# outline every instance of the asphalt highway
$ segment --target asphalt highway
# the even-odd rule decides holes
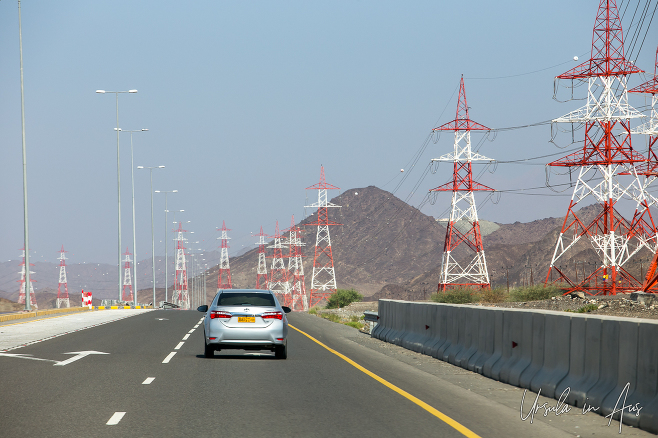
[[[5,437],[253,437],[460,437],[464,436],[501,437],[546,437],[575,436],[541,421],[519,421],[519,411],[510,408],[353,342],[339,333],[346,328],[307,314],[289,314],[290,324],[305,333],[290,329],[288,360],[277,360],[268,352],[221,351],[212,359],[203,358],[203,326],[199,324],[203,314],[193,311],[159,310],[140,314],[16,349],[0,355],[0,374],[3,384],[0,393],[0,436]]]

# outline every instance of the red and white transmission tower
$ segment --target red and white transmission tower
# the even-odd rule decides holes
[[[321,165],[321,174],[319,183],[307,188],[307,190],[318,190],[318,202],[306,207],[318,207],[318,216],[316,222],[305,224],[307,226],[317,226],[316,241],[309,304],[310,307],[317,305],[323,301],[328,299],[337,289],[336,279],[330,235],[329,230],[329,226],[337,225],[341,224],[330,221],[328,214],[328,208],[333,207],[341,207],[328,201],[327,196],[327,190],[338,190],[339,188],[327,183],[326,184],[324,169]]]
[[[176,270],[173,294],[173,303],[177,305],[184,310],[189,309],[190,305],[188,289],[187,271],[185,249],[184,243],[186,240],[183,235],[186,231],[182,229],[182,223],[179,221],[179,228],[174,232],[177,232],[176,259]]]
[[[123,287],[122,300],[128,302],[133,300],[133,293],[131,273],[131,262],[130,255],[132,255],[127,247],[125,254],[124,252],[125,257],[124,262],[124,274]]]
[[[56,303],[56,307],[59,308],[65,307],[68,308],[70,307],[70,301],[68,291],[66,272],[65,255],[66,251],[64,249],[62,244],[59,258],[60,262],[59,269],[60,267],[59,276],[58,291]],[[62,286],[65,289],[62,292]]]
[[[640,181],[636,167],[647,159],[631,147],[630,119],[644,116],[628,104],[627,84],[628,76],[642,71],[624,58],[623,32],[615,0],[601,0],[595,21],[590,59],[558,77],[562,79],[588,82],[587,102],[585,106],[552,121],[558,123],[584,124],[585,137],[582,150],[550,163],[549,166],[578,168],[578,174],[570,204],[557,241],[545,282],[567,282],[570,291],[581,290],[593,295],[615,294],[618,290],[639,289],[642,284],[623,267],[644,247],[655,253],[656,247],[656,230],[649,208],[645,187]],[[570,278],[565,269],[555,264],[563,257],[583,238],[589,241],[601,260],[601,265],[590,275],[582,280]],[[586,200],[601,205],[601,211],[589,224],[577,215],[576,206]],[[635,206],[634,218],[627,220],[615,206],[622,199],[632,201]],[[577,247],[572,254],[582,249]],[[558,275],[552,276],[554,269]]]
[[[291,226],[289,230],[289,254],[288,275],[292,276],[291,289],[291,298],[292,296],[291,309],[294,311],[304,311],[308,310],[308,298],[306,292],[304,275],[302,246],[306,245],[301,241],[302,235],[302,230],[295,225],[294,214],[291,221]]]
[[[432,160],[432,162],[453,162],[453,180],[429,191],[431,192],[452,192],[451,211],[446,233],[438,290],[443,291],[455,287],[488,288],[490,283],[474,195],[474,191],[493,191],[493,189],[473,181],[472,161],[493,161],[490,159],[471,150],[471,131],[490,131],[487,127],[470,120],[464,84],[462,75],[455,119],[432,130],[435,131],[454,131],[454,151]],[[453,257],[453,251],[462,243],[468,250],[471,255],[460,263]]]
[[[265,240],[266,234],[264,234],[262,226],[260,227],[260,233],[255,235],[255,236],[259,237],[258,248],[258,263],[257,268],[256,289],[268,289],[268,276],[266,258],[266,253],[265,246],[267,242]]]
[[[658,177],[658,157],[654,148],[658,139],[658,48],[657,50],[653,78],[637,87],[629,90],[629,93],[638,93],[651,94],[652,100],[649,121],[637,127],[631,131],[634,134],[649,135],[647,162],[641,166],[638,166],[638,174],[645,175],[645,187]],[[648,292],[656,292],[653,288],[658,282],[658,252],[656,252],[649,267],[642,290]],[[652,197],[652,204],[656,205],[658,201]]]
[[[22,251],[22,263],[20,264],[21,268],[21,279],[17,281],[21,284],[20,285],[18,303],[21,304],[25,304],[26,297],[25,294],[25,277],[26,273],[25,260],[25,247],[20,251]],[[37,281],[31,278],[29,287],[30,301],[31,306],[38,310],[37,303],[32,284],[30,284]],[[34,272],[30,270],[30,274],[33,274]],[[30,266],[34,266],[34,264],[30,263]]]
[[[649,121],[636,127],[631,131],[633,134],[648,135],[649,137],[647,162],[646,165],[638,166],[638,174],[644,174],[645,176],[655,178],[658,174],[658,157],[654,148],[658,139],[658,50],[657,48],[653,78],[646,82],[628,91],[630,93],[638,93],[651,94],[652,100]]]
[[[274,237],[274,244],[268,248],[273,248],[273,252],[271,256],[272,260],[269,279],[268,280],[268,289],[274,292],[283,306],[291,306],[291,299],[288,272],[285,266],[283,251],[285,244],[282,240],[283,236],[280,231],[277,220]]]
[[[222,231],[221,240],[221,254],[218,273],[218,282],[217,289],[232,289],[232,285],[228,251],[228,240],[231,239],[227,236],[227,232],[231,229],[227,229],[223,220],[223,225],[221,229],[218,229],[218,231]]]

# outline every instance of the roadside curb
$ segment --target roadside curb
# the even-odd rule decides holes
[[[43,316],[62,313],[72,313],[84,311],[89,311],[88,307],[76,307],[74,308],[65,308],[44,310],[40,311],[38,310],[31,312],[18,313],[0,316],[0,322],[3,322],[20,319],[31,318],[39,316]]]
[[[151,306],[97,306],[92,308],[92,309],[97,310],[114,310],[133,309],[148,309],[153,307]]]

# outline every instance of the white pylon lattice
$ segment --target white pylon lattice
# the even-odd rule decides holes
[[[584,140],[582,150],[548,164],[559,167],[578,167],[578,175],[569,207],[556,243],[545,283],[556,282],[566,283],[570,286],[566,293],[579,289],[593,295],[615,295],[618,290],[639,290],[641,283],[623,267],[643,248],[656,252],[656,229],[649,207],[652,202],[644,184],[638,176],[638,169],[648,160],[632,148],[631,141],[630,120],[645,116],[629,105],[627,87],[628,75],[643,72],[624,58],[623,31],[615,0],[601,0],[595,21],[590,59],[556,78],[572,81],[588,81],[587,102],[585,106],[553,120],[554,123],[584,124]],[[582,249],[573,247],[584,237],[600,257],[600,266],[584,279],[574,278],[557,262]],[[576,205],[593,201],[601,206],[601,212],[589,223],[581,219],[576,211]],[[620,200],[630,201],[636,206],[633,218],[629,221],[615,208]],[[552,276],[554,269],[558,275]]]
[[[280,303],[285,306],[291,306],[291,298],[288,271],[286,268],[284,259],[283,250],[285,243],[281,241],[283,237],[280,231],[278,221],[276,223],[274,238],[274,245],[267,247],[273,249],[273,252],[271,256],[272,260],[269,279],[268,280],[268,289],[275,293]]]
[[[122,300],[128,302],[133,301],[133,293],[131,271],[131,262],[130,255],[133,255],[129,252],[129,248],[127,246],[126,251],[123,255],[125,256],[124,261],[124,276],[123,285]]]
[[[217,230],[222,232],[221,238],[221,254],[218,272],[218,278],[217,289],[232,289],[232,284],[228,250],[228,240],[231,239],[227,236],[227,232],[231,229],[227,229],[224,221],[221,229]]]
[[[291,279],[291,309],[294,311],[304,311],[308,310],[308,298],[305,287],[302,246],[306,245],[301,241],[302,235],[302,230],[295,225],[294,214],[291,221],[291,226],[289,230],[289,253],[288,274]]]
[[[264,234],[262,226],[260,228],[260,233],[255,235],[260,238],[257,245],[259,245],[258,250],[258,261],[257,268],[256,285],[256,289],[263,289],[263,290],[268,288],[268,276],[265,245],[268,243],[265,240],[266,234]]]
[[[58,292],[56,302],[56,308],[70,308],[70,301],[68,291],[66,271],[65,255],[66,251],[64,249],[62,244],[59,258],[60,262],[59,269],[59,273]],[[64,290],[62,292],[62,286]]]
[[[470,120],[463,78],[460,82],[460,89],[455,120],[434,129],[433,131],[454,131],[454,151],[432,160],[432,162],[453,162],[453,180],[429,192],[452,191],[451,211],[446,233],[438,291],[456,287],[489,288],[490,283],[474,195],[474,191],[493,191],[493,189],[473,181],[472,172],[472,161],[493,161],[490,159],[471,150],[471,131],[489,131],[489,128]],[[453,257],[453,252],[462,243],[469,251],[469,256],[460,263]]]
[[[307,188],[307,190],[318,190],[318,202],[306,207],[318,209],[317,222],[305,224],[307,226],[317,226],[316,241],[309,304],[310,308],[326,300],[337,290],[336,277],[334,267],[333,255],[329,230],[329,226],[342,225],[329,220],[328,208],[341,207],[328,201],[327,194],[327,190],[338,190],[339,188],[327,183],[326,184],[324,169],[321,165],[321,174],[319,183]]]
[[[20,284],[18,303],[21,304],[25,304],[26,300],[25,285],[26,280],[25,279],[26,272],[25,261],[25,250],[23,247],[22,252],[22,256],[21,271],[20,273],[21,277],[18,281]],[[32,284],[30,284],[29,287],[30,303],[33,308],[38,309],[37,303]],[[31,276],[30,283],[37,282]],[[33,271],[30,271],[30,275],[34,273]],[[34,266],[34,264],[30,263],[30,266]]]
[[[177,232],[176,256],[176,260],[175,264],[176,270],[173,294],[173,303],[179,306],[181,309],[186,310],[190,308],[190,302],[188,290],[187,270],[185,248],[184,242],[187,240],[182,233],[188,232],[182,229],[182,222],[179,222],[179,228],[173,231]]]
[[[628,91],[630,93],[636,93],[651,94],[652,99],[649,120],[632,130],[632,134],[637,134],[649,136],[647,163],[638,167],[638,174],[644,175],[652,181],[658,176],[658,152],[654,148],[658,140],[658,48],[656,54],[653,78],[646,82]]]

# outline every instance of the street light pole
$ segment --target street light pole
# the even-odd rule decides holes
[[[25,310],[31,311],[30,280],[29,242],[28,219],[27,175],[26,156],[25,126],[24,107],[24,94],[23,71],[22,40],[21,13],[21,9],[20,0],[18,0],[19,37],[20,67],[21,106],[22,140],[22,153],[23,175],[23,192],[24,214],[24,238],[25,258],[24,262],[26,267],[25,281],[24,285],[25,291]]]
[[[126,132],[130,132],[131,156],[131,175],[132,197],[132,223],[133,245],[134,264],[133,265],[133,277],[132,281],[134,288],[134,306],[137,307],[137,274],[136,270],[137,262],[136,239],[135,210],[135,199],[134,176],[134,164],[133,141],[133,132],[141,132],[148,131],[147,127],[139,130],[134,130],[122,131],[119,127],[119,131]]]
[[[122,241],[121,228],[121,204],[120,199],[121,195],[120,174],[120,143],[119,136],[120,132],[119,123],[118,94],[123,93],[129,93],[133,94],[139,91],[134,89],[133,90],[123,91],[117,91],[95,90],[99,94],[114,93],[116,98],[116,117],[117,125],[116,129],[117,135],[117,167],[118,201],[118,300],[121,301],[122,297],[121,265],[122,246],[121,239]]]
[[[152,245],[152,271],[153,293],[153,301],[152,305],[154,309],[156,306],[156,292],[155,269],[154,243],[154,232],[153,221],[154,217],[153,208],[153,196],[152,171],[154,169],[163,168],[166,166],[152,166],[154,167],[137,166],[138,169],[149,169],[150,173],[150,185],[151,207],[151,223]]]
[[[177,193],[179,190],[165,191],[160,191],[156,190],[155,193],[165,193],[165,301],[167,301],[168,287],[168,246],[167,215],[168,211],[167,202],[167,197],[168,193]]]

